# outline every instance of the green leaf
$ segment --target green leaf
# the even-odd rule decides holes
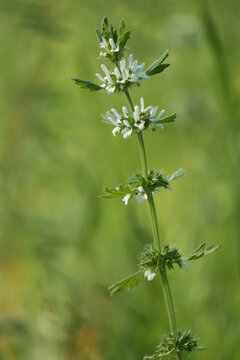
[[[98,41],[101,42],[102,42],[102,36],[101,32],[97,29],[96,28],[96,33]]]
[[[103,31],[104,29],[108,30],[108,21],[107,17],[104,17],[102,21],[102,25],[101,23],[102,27]]]
[[[115,283],[108,288],[111,292],[111,296],[124,291],[127,290],[129,290],[128,291],[135,287],[139,282],[142,272],[142,270],[139,270],[139,271],[120,281]]]
[[[130,38],[130,31],[128,31],[122,35],[121,46],[122,50],[124,48],[127,42]]]
[[[147,75],[150,76],[157,74],[165,70],[170,64],[162,64],[164,60],[168,57],[169,53],[169,50],[166,50],[162,56],[151,64],[147,69],[146,72]]]
[[[75,78],[71,79],[74,81],[76,85],[80,86],[80,88],[85,89],[89,89],[91,91],[95,91],[102,90],[103,88],[97,84],[93,83],[94,82],[86,81],[81,79]]]
[[[168,182],[179,178],[183,176],[184,174],[184,170],[181,168],[175,172],[171,175],[167,177],[167,180]]]
[[[119,33],[121,34],[119,35],[124,35],[125,25],[124,19],[121,20],[121,21]]]
[[[109,198],[118,197],[124,195],[125,195],[131,192],[129,186],[125,185],[120,185],[120,186],[116,188],[112,188],[106,187],[105,186],[103,195],[100,195],[101,198]]]
[[[191,260],[195,260],[213,253],[218,250],[221,246],[221,244],[216,246],[212,245],[211,245],[208,247],[206,247],[206,243],[202,243],[198,248],[188,255],[184,256],[183,259],[184,260],[186,261]]]
[[[173,114],[168,116],[166,116],[154,122],[155,124],[159,124],[168,123],[174,122],[177,116],[176,117],[176,113]]]

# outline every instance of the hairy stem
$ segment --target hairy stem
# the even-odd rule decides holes
[[[160,275],[161,275],[163,291],[167,310],[170,330],[172,334],[177,335],[177,325],[174,307],[172,296],[170,288],[166,271],[166,268],[160,268]],[[160,237],[157,216],[155,205],[152,193],[148,193],[148,200],[150,211],[152,224],[154,243],[155,249],[160,250],[161,249],[160,244]],[[148,173],[146,153],[142,133],[140,132],[137,133],[138,138],[140,154],[142,168],[142,172],[145,177],[147,177]],[[129,93],[126,89],[125,94],[132,110],[134,111],[134,107]],[[180,360],[183,359],[181,353],[176,354],[176,359]]]

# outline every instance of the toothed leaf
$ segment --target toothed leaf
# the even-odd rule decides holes
[[[183,176],[184,174],[184,170],[181,168],[175,172],[171,175],[167,177],[167,180],[168,182],[179,178]]]
[[[177,116],[176,117],[176,113],[173,114],[168,116],[167,116],[155,121],[154,123],[157,124],[169,123],[174,122]]]
[[[157,74],[165,70],[170,64],[162,64],[164,60],[168,57],[169,53],[169,50],[166,50],[162,56],[151,64],[147,69],[146,72],[147,75],[150,76]]]
[[[94,82],[86,81],[81,79],[75,78],[71,79],[74,81],[76,85],[80,86],[80,88],[85,89],[89,89],[91,91],[95,91],[102,90],[103,88],[97,84],[93,83]]]
[[[119,33],[121,34],[119,35],[124,35],[125,27],[125,22],[123,18],[121,21]]]
[[[119,187],[115,188],[105,187],[104,189],[104,193],[99,197],[106,198],[110,198],[122,196],[127,194],[131,191],[130,190],[129,186],[125,185],[120,185]]]
[[[208,247],[206,247],[206,243],[202,243],[198,248],[188,255],[184,256],[183,259],[184,260],[186,261],[191,260],[195,260],[201,258],[201,257],[209,255],[213,253],[218,250],[221,246],[221,244],[216,246],[212,245],[211,245]]]
[[[102,36],[101,32],[97,29],[96,28],[96,33],[98,41],[101,42],[102,42]]]
[[[135,287],[139,282],[142,272],[141,270],[120,281],[115,283],[108,288],[110,290],[111,294],[112,295],[116,295],[114,294],[120,293],[124,291],[128,290],[128,291]]]

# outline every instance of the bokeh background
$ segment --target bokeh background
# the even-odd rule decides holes
[[[183,165],[186,171],[185,176],[174,183],[174,192],[162,192],[156,196],[162,242],[174,244],[186,254],[203,242],[222,244],[221,250],[210,256],[190,264],[189,273],[179,269],[169,275],[180,329],[191,329],[199,338],[199,344],[206,346],[207,351],[192,355],[196,359],[240,360],[240,318],[239,261],[240,247],[239,230],[240,224],[239,157],[240,153],[239,114],[240,75],[239,60],[240,33],[239,29],[240,7],[238,0],[191,1],[187,0],[114,1],[84,0],[0,0],[0,89],[1,93],[0,148],[0,360],[103,360],[142,359],[143,355],[151,354],[168,326],[164,302],[159,279],[151,283],[143,280],[132,292],[110,297],[107,286],[136,271],[137,255],[152,239],[150,221],[147,205],[131,202],[126,208],[120,199],[103,200],[98,197],[105,185],[116,186],[141,168],[136,137],[127,141],[112,136],[110,127],[102,123],[101,114],[113,107],[119,108],[127,102],[123,96],[108,95],[104,92],[91,93],[78,88],[70,79],[74,76],[96,81],[95,72],[101,72],[97,43],[94,30],[106,14],[117,27],[123,17],[131,33],[130,50],[139,61],[149,64],[169,48],[171,65],[163,74],[155,75],[132,93],[134,103],[138,103],[141,95],[148,103],[178,114],[177,122],[154,134],[149,132],[144,136],[150,168],[164,169],[168,175]]]

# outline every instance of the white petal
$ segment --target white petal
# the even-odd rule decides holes
[[[126,206],[128,203],[129,198],[130,200],[131,195],[132,194],[127,194],[122,200],[125,204]]]
[[[150,270],[146,270],[144,273],[144,277],[148,278],[146,279],[150,281],[153,280],[156,274]]]
[[[136,112],[139,112],[139,106],[137,105],[135,105],[134,108]]]
[[[125,117],[128,117],[128,114],[127,109],[124,105],[122,108],[123,113]]]
[[[141,78],[144,78],[149,79],[150,78],[145,72],[141,72],[137,75]]]
[[[139,72],[143,72],[142,71],[145,66],[145,63],[142,63],[139,68]]]
[[[159,120],[161,117],[165,112],[165,110],[161,110],[157,117],[156,116],[155,120]]]
[[[125,59],[122,59],[120,62],[120,68],[123,73],[125,73]]]
[[[117,119],[121,119],[121,117],[117,111],[116,109],[112,108],[111,111],[115,116]]]
[[[140,100],[141,106],[141,112],[144,112],[144,100],[142,96]]]
[[[144,190],[142,186],[139,186],[138,189],[139,192],[144,192]]]
[[[100,44],[100,48],[102,48],[107,49],[107,42],[105,38],[102,38],[102,42]]]
[[[151,111],[153,108],[154,107],[150,105],[145,109],[145,113],[146,112],[150,110],[150,114],[151,112]]]
[[[112,49],[115,49],[116,47],[114,40],[111,38],[109,40],[110,46],[111,44]]]
[[[105,88],[105,89],[108,95],[111,95],[115,90],[115,86],[109,85],[106,87]]]
[[[96,75],[99,79],[101,81],[104,83],[106,81],[104,79],[100,74],[96,73]]]
[[[165,112],[167,110],[164,109],[160,111],[159,116],[162,116]]]
[[[110,124],[117,126],[118,124],[116,120],[115,122],[115,118],[114,120],[110,115],[110,112],[108,117],[107,115],[107,119],[112,123]]]
[[[138,60],[134,60],[133,65],[133,69],[132,67],[133,72],[136,72],[138,64]]]
[[[141,130],[143,130],[145,126],[143,125],[145,125],[144,121],[141,121],[139,125],[138,123],[138,128]]]
[[[133,54],[130,54],[129,57],[129,68],[132,69],[133,63]]]
[[[106,66],[103,64],[101,64],[101,67],[106,76],[109,76],[110,75],[108,70]]]
[[[126,139],[131,135],[133,130],[128,128],[124,128],[121,132],[121,134],[122,134],[124,139]]]
[[[145,194],[143,195],[139,193],[136,195],[136,198],[139,202],[141,205],[146,199],[147,201],[147,195]]]
[[[120,132],[120,127],[116,127],[112,130],[112,134],[115,136],[118,135],[116,134]]]
[[[128,121],[126,120],[124,120],[123,123],[128,127],[130,127],[130,125]]]
[[[112,84],[113,84],[113,82],[111,78],[110,74],[107,68],[104,64],[101,64],[101,67],[107,78],[109,83]]]
[[[158,106],[157,106],[153,107],[153,108],[151,112],[151,117],[154,117],[158,109]]]
[[[117,79],[120,79],[121,77],[121,75],[119,70],[116,66],[114,69],[115,76],[116,74]]]

